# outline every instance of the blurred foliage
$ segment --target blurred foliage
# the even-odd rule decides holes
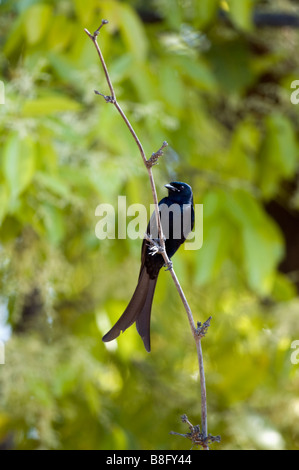
[[[95,31],[103,17],[110,21],[98,38],[120,102],[134,126],[149,156],[165,139],[171,144],[154,173],[160,198],[164,196],[163,184],[178,179],[192,184],[196,203],[204,203],[204,246],[198,251],[182,250],[176,256],[173,263],[197,320],[205,321],[211,314],[214,320],[203,344],[207,384],[209,432],[223,436],[217,449],[299,449],[299,369],[291,363],[291,342],[299,338],[298,259],[298,223],[291,230],[291,239],[268,206],[276,202],[298,220],[299,204],[298,108],[290,103],[291,82],[299,78],[298,31],[288,28],[256,28],[252,22],[252,10],[299,12],[299,7],[292,1],[214,0],[152,0],[147,2],[111,0],[11,0],[0,2],[1,79],[5,86],[5,104],[0,106],[0,308],[1,336],[5,340],[6,365],[0,366],[0,442],[2,448],[37,449],[189,449],[190,443],[168,434],[170,430],[185,432],[179,416],[186,412],[192,422],[200,422],[200,399],[196,355],[185,314],[169,275],[161,272],[154,302],[152,320],[152,353],[148,356],[133,326],[114,343],[103,345],[101,337],[126,307],[137,280],[141,243],[137,240],[98,240],[95,236],[95,209],[102,201],[117,206],[117,195],[127,195],[127,203],[152,204],[150,186],[135,144],[115,109],[93,94],[95,88],[107,94],[107,86],[94,48],[83,28]],[[289,252],[294,268],[282,270]],[[226,15],[219,15],[220,6]]]

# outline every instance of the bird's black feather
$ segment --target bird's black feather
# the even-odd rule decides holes
[[[137,330],[143,341],[145,347],[148,352],[150,351],[150,320],[152,303],[157,280],[159,272],[164,264],[164,259],[160,253],[153,253],[151,243],[145,238],[143,241],[141,253],[141,265],[137,287],[125,311],[108,333],[102,338],[104,342],[108,342],[118,337],[121,331],[124,331],[136,321]],[[159,207],[160,215],[165,242],[166,251],[169,258],[173,256],[179,247],[185,240],[194,225],[194,219],[193,196],[191,187],[185,183],[177,182],[173,182],[165,186],[168,188],[168,196],[162,199],[159,203]],[[155,220],[155,214],[153,214],[147,228],[147,234],[153,238],[158,238],[158,232]]]

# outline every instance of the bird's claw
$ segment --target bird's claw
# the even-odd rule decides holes
[[[148,244],[149,248],[148,249],[149,254],[152,256],[156,255],[158,253],[162,254],[164,252],[164,248],[160,245],[159,240],[160,239],[155,239],[151,238],[151,236],[147,234],[145,234],[145,237],[149,243]]]
[[[153,256],[158,253],[159,253],[159,247],[155,245],[151,245],[153,246],[149,247],[149,252],[151,256]]]
[[[168,271],[172,269],[173,268],[173,264],[172,261],[168,261],[170,262],[164,265],[166,269],[164,270],[167,271]]]

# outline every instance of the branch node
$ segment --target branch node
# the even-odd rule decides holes
[[[183,434],[172,431],[169,433],[172,435],[178,435],[186,438],[192,441],[193,445],[197,445],[202,447],[207,450],[209,449],[209,445],[214,442],[220,442],[222,438],[218,435],[219,436],[212,436],[210,433],[208,436],[204,436],[204,435],[201,431],[199,425],[195,425],[193,426],[191,422],[189,420],[186,414],[184,414],[181,418],[182,422],[188,424],[190,431],[189,433]]]
[[[94,33],[93,36],[95,38],[99,35],[100,31],[101,28],[105,25],[109,23],[108,20],[103,19],[100,26],[97,29]]]
[[[94,93],[103,97],[106,102],[106,103],[110,103],[115,104],[116,102],[116,101],[115,97],[109,95],[105,95],[101,93],[96,90],[94,90]]]
[[[96,40],[96,39],[100,32],[100,29],[105,25],[109,23],[108,20],[102,20],[101,24],[97,30],[92,34],[85,28],[84,30],[88,36],[92,39],[95,44]]]
[[[164,154],[163,149],[168,146],[168,142],[164,141],[160,149],[152,154],[150,158],[146,161],[146,166],[149,168],[153,168],[151,167],[157,164],[158,164],[158,159]]]
[[[202,338],[206,336],[208,328],[209,328],[211,321],[212,317],[210,317],[202,324],[201,322],[197,322],[196,335],[200,338]]]

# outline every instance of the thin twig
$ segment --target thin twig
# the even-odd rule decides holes
[[[158,232],[161,246],[163,249],[161,253],[167,266],[171,265],[165,249],[165,245],[162,227],[160,220],[158,205],[158,201],[157,194],[152,171],[152,165],[148,164],[145,152],[141,143],[136,133],[122,109],[117,101],[115,93],[108,71],[105,61],[100,48],[98,44],[97,39],[100,29],[109,22],[106,20],[102,20],[101,25],[95,32],[96,33],[92,34],[86,29],[84,30],[93,42],[95,46],[103,68],[108,85],[110,90],[111,96],[107,96],[102,94],[97,91],[95,93],[104,97],[105,101],[113,104],[116,108],[119,113],[126,124],[138,147],[142,158],[145,165],[147,169],[150,181],[151,187],[154,203],[155,209],[156,223],[158,228]],[[159,151],[161,156],[161,153],[162,146]],[[165,141],[165,147],[167,144]]]
[[[187,416],[188,415],[182,415],[181,418],[182,422],[187,424],[190,430],[191,431],[185,434],[184,434],[171,431],[170,434],[174,435],[178,435],[189,439],[192,441],[193,445],[199,445],[203,447],[204,449],[208,449],[209,448],[209,444],[215,442],[220,442],[221,438],[222,437],[218,436],[207,435],[203,430],[201,431],[199,425],[192,425]]]
[[[127,126],[139,149],[142,159],[147,170],[150,182],[152,194],[154,202],[156,223],[158,228],[159,242],[155,241],[147,237],[148,240],[152,243],[154,248],[160,252],[171,275],[177,290],[180,296],[188,317],[189,322],[196,344],[198,359],[200,376],[201,392],[201,409],[202,432],[204,440],[208,436],[207,432],[207,405],[205,380],[202,351],[201,346],[201,338],[205,335],[208,325],[206,324],[210,319],[205,322],[205,326],[196,328],[191,310],[185,295],[173,268],[173,266],[166,252],[162,226],[159,213],[157,193],[153,176],[152,167],[158,163],[158,159],[163,155],[163,150],[168,144],[164,142],[159,150],[153,153],[148,160],[142,145],[136,133],[122,109],[117,101],[115,93],[106,64],[100,48],[98,44],[97,39],[101,29],[108,21],[103,19],[100,26],[92,35],[86,28],[85,31],[94,44],[101,62],[105,75],[108,86],[110,90],[110,95],[105,95],[95,90],[96,94],[102,96],[107,103],[112,103],[119,113]],[[203,443],[203,448],[208,450],[208,445]]]

